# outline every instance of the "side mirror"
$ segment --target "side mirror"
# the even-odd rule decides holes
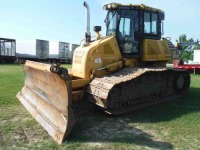
[[[94,26],[93,29],[95,32],[100,32],[101,30],[101,26]]]

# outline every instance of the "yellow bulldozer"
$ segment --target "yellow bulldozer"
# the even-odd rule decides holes
[[[21,91],[16,96],[32,115],[43,127],[56,142],[60,144],[69,134],[75,123],[75,118],[73,114],[72,105],[74,101],[86,99],[99,109],[108,114],[118,115],[149,106],[182,96],[186,93],[190,85],[190,74],[184,70],[167,69],[166,64],[168,60],[172,59],[172,54],[168,45],[170,38],[161,38],[163,31],[163,23],[165,16],[164,12],[161,10],[141,4],[141,5],[130,4],[126,5],[115,3],[111,3],[103,6],[103,10],[107,10],[107,15],[105,19],[105,23],[107,28],[106,36],[100,36],[101,26],[94,26],[95,38],[91,38],[90,27],[90,13],[88,4],[84,2],[86,13],[86,25],[85,42],[74,51],[72,69],[68,70],[56,64],[46,64],[27,60],[22,64],[25,75],[25,84]]]

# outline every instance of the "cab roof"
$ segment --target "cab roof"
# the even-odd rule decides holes
[[[107,4],[103,6],[103,9],[106,10],[113,10],[118,8],[119,7],[128,7],[140,9],[153,11],[157,12],[161,12],[164,13],[164,11],[163,11],[160,9],[159,9],[152,7],[142,4],[127,4],[113,3],[109,3],[111,4]]]

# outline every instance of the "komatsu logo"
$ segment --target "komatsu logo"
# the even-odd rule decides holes
[[[80,51],[75,51],[75,55],[80,55],[78,56],[82,55],[82,57],[85,53],[85,51],[79,50]]]

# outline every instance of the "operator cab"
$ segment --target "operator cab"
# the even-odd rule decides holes
[[[121,53],[123,57],[140,57],[141,55],[141,51],[142,47],[143,39],[151,39],[160,40],[163,31],[162,26],[162,22],[164,19],[164,12],[159,9],[154,8],[143,5],[144,4],[138,5],[123,5],[115,3],[111,3],[111,4],[104,5],[104,9],[109,11],[108,12],[105,21],[107,29],[106,35],[108,36],[114,34],[115,34],[120,48]]]

